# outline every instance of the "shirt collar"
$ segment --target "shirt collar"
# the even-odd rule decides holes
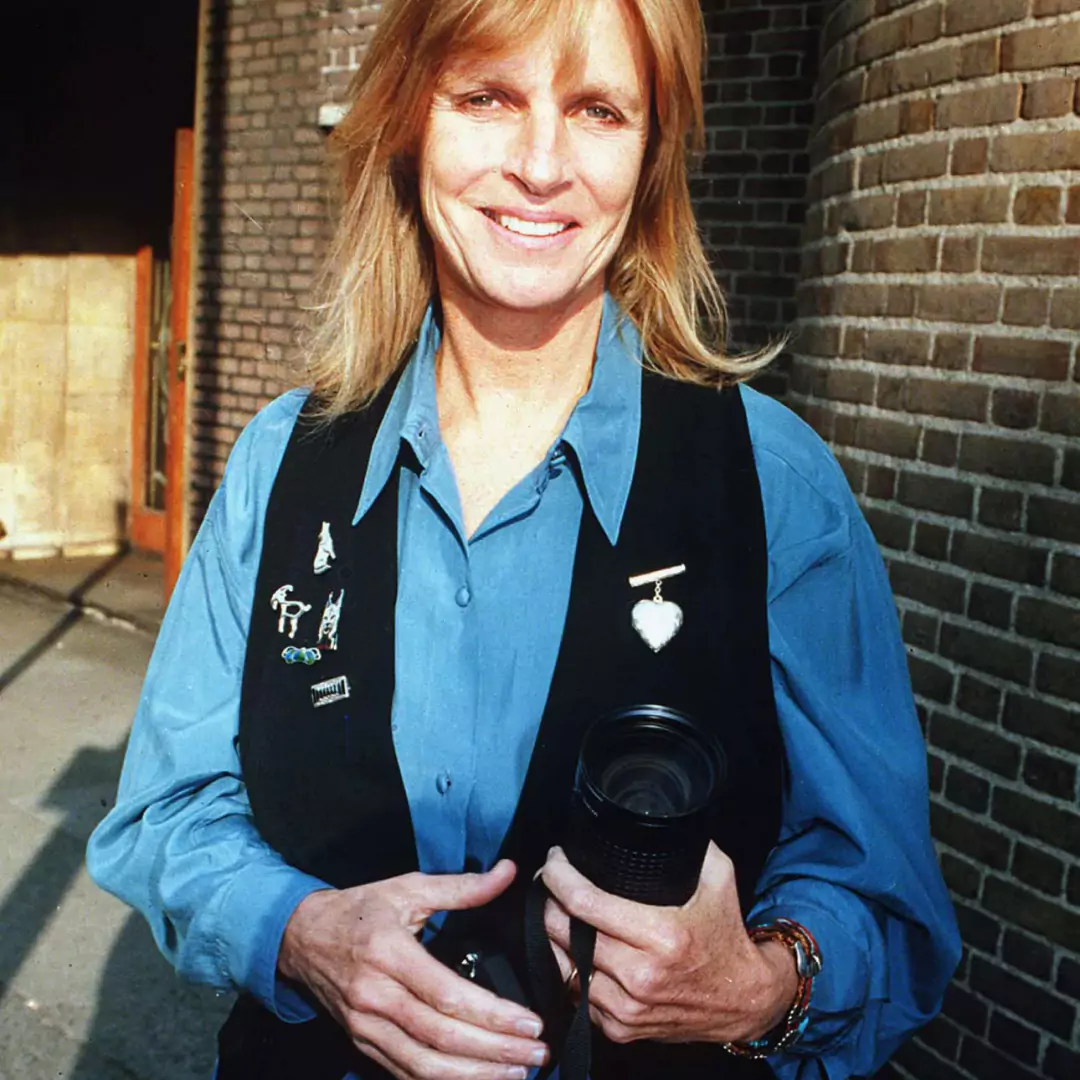
[[[559,441],[574,450],[589,503],[611,544],[617,541],[632,481],[640,430],[641,344],[638,332],[610,295],[606,293],[591,385],[576,405]],[[394,392],[375,438],[353,524],[360,522],[390,478],[404,442],[411,448],[423,470],[441,443],[435,388],[435,360],[442,334],[430,305],[420,328],[417,344]]]

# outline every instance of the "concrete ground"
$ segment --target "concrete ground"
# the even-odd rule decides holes
[[[183,985],[158,954],[143,921],[91,883],[82,862],[86,838],[113,799],[127,733],[161,613],[159,562],[128,554],[107,559],[0,562],[0,1080],[207,1080],[213,1067],[215,1032],[229,1004],[204,989]]]

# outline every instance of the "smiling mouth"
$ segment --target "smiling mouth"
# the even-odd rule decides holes
[[[551,221],[543,222],[521,219],[510,215],[498,213],[484,208],[483,213],[490,219],[508,231],[522,236],[539,237],[549,237],[558,235],[576,226],[574,221]]]

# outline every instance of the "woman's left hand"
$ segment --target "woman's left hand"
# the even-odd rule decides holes
[[[731,860],[714,844],[710,843],[696,893],[681,907],[650,906],[629,901],[599,890],[571,865],[560,848],[553,848],[543,869],[543,879],[552,896],[545,909],[545,926],[564,980],[570,977],[569,936],[570,914],[597,928],[594,969],[589,995],[591,1019],[611,1041],[620,1043],[650,1039],[672,1042],[748,1040],[761,1037],[784,1018],[798,987],[792,955],[778,942],[753,943],[744,929]]]

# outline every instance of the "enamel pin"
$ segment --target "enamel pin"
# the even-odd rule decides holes
[[[289,645],[282,652],[282,659],[289,665],[300,663],[309,666],[321,661],[321,653],[318,648],[308,647],[300,647]]]
[[[320,621],[318,641],[318,647],[336,651],[338,647],[338,627],[344,595],[343,588],[335,601],[333,592],[329,593]]]
[[[311,686],[312,703],[314,707],[318,708],[350,697],[350,686],[346,676],[340,676]]]
[[[650,584],[655,585],[653,598],[641,600],[634,604],[631,614],[633,627],[652,651],[657,652],[672,640],[683,624],[683,611],[676,603],[662,599],[662,581],[686,572],[686,565],[680,565],[630,577],[628,582],[633,589]]]
[[[319,575],[328,571],[332,560],[336,558],[336,553],[331,534],[329,522],[322,522],[313,568],[315,574]]]
[[[289,624],[288,638],[295,638],[299,619],[306,613],[311,610],[311,605],[298,600],[289,599],[289,595],[293,590],[293,585],[287,584],[277,589],[272,596],[270,601],[272,609],[279,612],[278,625],[278,634],[285,633],[286,624]]]

